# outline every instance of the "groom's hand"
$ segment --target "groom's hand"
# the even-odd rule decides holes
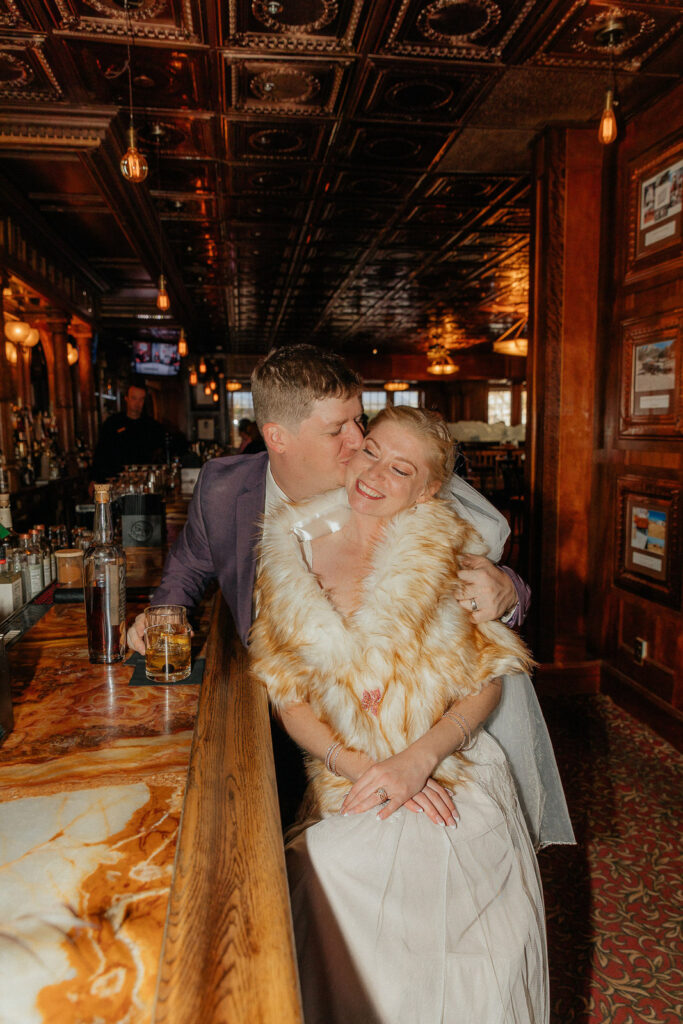
[[[510,577],[486,557],[479,555],[463,555],[460,559],[461,570],[457,574],[462,586],[458,595],[460,605],[470,613],[472,622],[479,623],[497,620],[510,613],[517,603],[517,593]]]

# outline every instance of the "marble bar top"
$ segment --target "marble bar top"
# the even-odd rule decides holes
[[[8,652],[13,694],[15,728],[0,749],[0,1024],[146,1024],[150,1022],[199,689],[196,685],[129,687],[133,667],[121,663],[111,666],[91,665],[88,659],[83,606],[55,606]]]

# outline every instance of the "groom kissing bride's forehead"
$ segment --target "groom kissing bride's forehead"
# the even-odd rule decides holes
[[[161,582],[152,599],[152,604],[179,604],[191,609],[197,606],[209,582],[216,578],[245,645],[252,622],[252,596],[256,573],[258,535],[263,516],[281,500],[299,501],[343,484],[348,460],[362,444],[362,381],[336,354],[305,344],[274,349],[256,366],[251,379],[255,416],[268,450],[263,453],[229,456],[208,461],[199,475],[184,529],[168,555]],[[529,601],[529,588],[512,570],[492,564],[500,558],[509,529],[503,515],[463,480],[452,475],[441,493],[452,501],[458,514],[476,527],[488,546],[490,559],[472,555],[460,573],[461,601],[477,623],[501,617],[514,626],[523,620]],[[128,645],[144,654],[144,616],[138,616],[128,632]]]

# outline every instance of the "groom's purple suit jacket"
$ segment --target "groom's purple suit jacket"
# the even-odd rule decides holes
[[[268,459],[267,453],[213,459],[204,465],[198,477],[184,530],[170,551],[165,565],[162,582],[153,597],[153,604],[180,604],[191,608],[198,604],[209,581],[216,577],[235,622],[238,632],[245,646],[252,619],[252,599],[256,569],[256,550],[265,503],[265,488]]]

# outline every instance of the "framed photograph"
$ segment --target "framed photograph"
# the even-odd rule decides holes
[[[680,439],[683,435],[683,349],[681,341],[682,311],[672,311],[637,320],[626,321],[622,326],[621,353],[621,400],[619,437],[626,438]]]
[[[675,480],[654,480],[637,476],[624,476],[617,480],[617,562],[615,578],[616,585],[635,592],[663,604],[679,607],[681,596],[680,547],[680,510],[681,488]]]
[[[631,170],[629,216],[630,226],[627,277],[638,277],[653,270],[670,260],[682,259],[683,251],[683,140],[679,140],[658,154],[637,163]]]

